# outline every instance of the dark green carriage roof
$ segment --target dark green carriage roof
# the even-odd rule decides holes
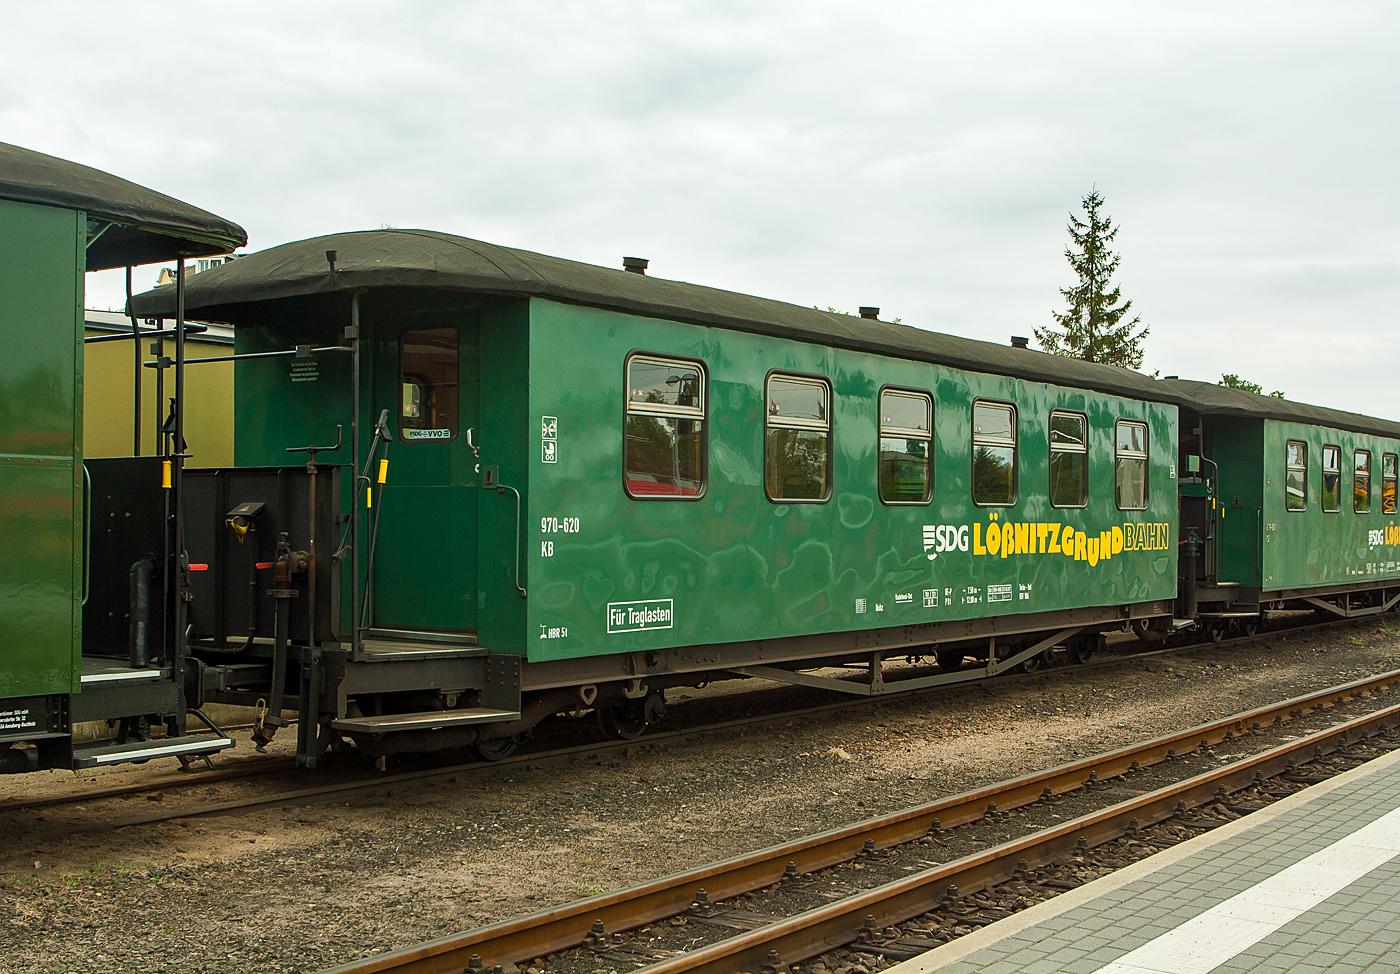
[[[1164,379],[1162,383],[1179,391],[1181,395],[1193,403],[1192,408],[1205,415],[1229,416],[1288,421],[1400,439],[1400,423],[1356,413],[1291,401],[1283,398],[1260,395],[1200,380]]]
[[[90,220],[110,225],[87,248],[87,271],[172,260],[177,258],[223,254],[247,243],[244,229],[215,215],[100,170],[9,144],[0,143],[0,199],[84,211]]]
[[[248,255],[191,277],[186,284],[186,311],[203,319],[238,322],[252,303],[292,297],[378,287],[421,287],[546,298],[918,360],[965,369],[1094,390],[1127,397],[1185,404],[1178,392],[1135,371],[928,331],[909,326],[820,311],[778,301],[553,257],[432,231],[392,229],[335,234],[293,242]],[[141,317],[171,317],[174,313],[173,287],[167,286],[133,297],[131,311]],[[326,255],[327,250],[337,251],[335,275],[330,274]]]

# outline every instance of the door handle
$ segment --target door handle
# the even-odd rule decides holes
[[[475,428],[468,428],[466,431],[466,443],[473,452],[475,457],[479,460],[479,447],[475,441]]]

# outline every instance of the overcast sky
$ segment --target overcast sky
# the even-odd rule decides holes
[[[1236,372],[1297,399],[1399,418],[1400,176],[1396,113],[1400,13],[1390,5],[1345,3],[753,3],[342,3],[4,3],[0,56],[0,139],[99,167],[218,213],[248,229],[251,251],[318,234],[383,226],[426,227],[613,267],[626,255],[651,258],[653,274],[849,312],[866,303],[919,327],[1000,342],[1048,324],[1073,276],[1063,256],[1068,213],[1096,185],[1118,225],[1122,291],[1152,329],[1144,369],[1211,380]],[[88,276],[89,306],[121,306],[120,271]],[[155,282],[150,268],[137,271],[138,288]]]

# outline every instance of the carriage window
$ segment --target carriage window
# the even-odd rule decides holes
[[[776,374],[769,377],[766,398],[765,447],[765,484],[769,499],[777,501],[825,501],[829,492],[831,423],[830,418],[830,387],[825,380]]]
[[[455,328],[406,330],[402,335],[400,353],[401,412],[399,426],[404,440],[451,440],[457,435],[459,424],[459,352],[458,333]]]
[[[1397,454],[1388,453],[1383,455],[1382,484],[1382,506],[1384,514],[1397,514]]]
[[[1115,486],[1117,507],[1122,510],[1144,510],[1147,506],[1147,468],[1148,460],[1147,447],[1148,427],[1143,423],[1119,420],[1116,425],[1115,466]]]
[[[978,401],[973,404],[972,457],[972,491],[974,503],[981,505],[1006,506],[1013,504],[1016,497],[1016,464],[1017,420],[1015,408],[1011,405]]]
[[[705,484],[705,371],[698,363],[635,355],[627,360],[628,397],[624,433],[624,479],[627,493],[634,498],[698,498],[703,492]]]
[[[887,503],[927,503],[931,497],[932,398],[927,394],[892,390],[880,392],[879,465],[879,487],[881,499]]]
[[[1306,475],[1307,445],[1301,441],[1289,440],[1286,445],[1286,510],[1291,511],[1306,511]]]
[[[1050,415],[1049,442],[1049,496],[1053,507],[1084,507],[1087,502],[1087,420],[1084,414],[1054,411]]]
[[[1365,450],[1356,450],[1354,456],[1354,513],[1369,513],[1371,509],[1370,477],[1370,452]]]
[[[1341,507],[1340,462],[1340,447],[1332,445],[1324,445],[1322,453],[1322,510],[1326,512],[1339,512]]]

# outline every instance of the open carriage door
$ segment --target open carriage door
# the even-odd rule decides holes
[[[387,480],[377,511],[361,509],[368,528],[378,518],[373,541],[373,593],[367,625],[371,636],[440,637],[453,641],[475,636],[477,625],[477,515],[479,476],[472,443],[479,443],[479,372],[478,321],[473,313],[375,316],[373,384],[367,427],[387,407],[393,441],[388,452]],[[355,502],[366,504],[363,494]]]

